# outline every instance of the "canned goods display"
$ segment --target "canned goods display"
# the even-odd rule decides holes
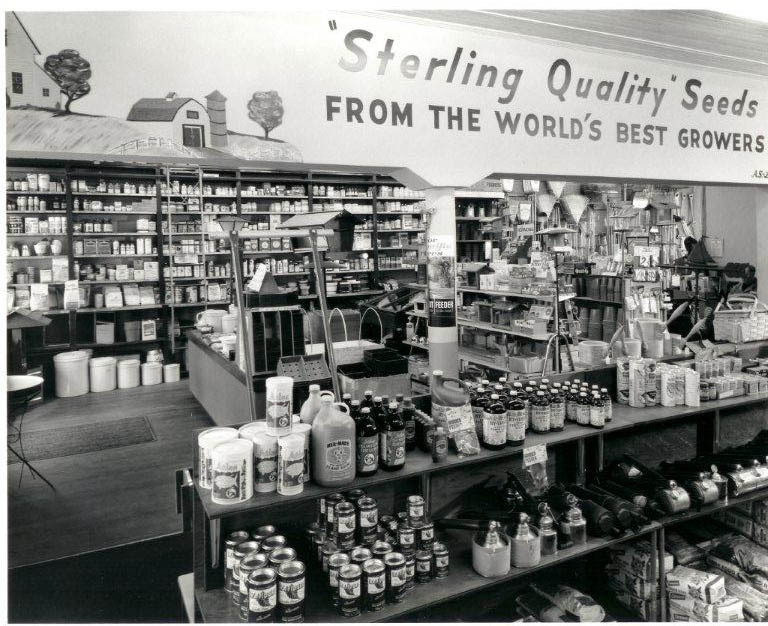
[[[353,617],[359,615],[361,611],[362,597],[362,583],[361,578],[362,574],[360,566],[353,564],[347,564],[340,568],[338,574],[339,612],[343,617]]]
[[[383,561],[379,559],[369,559],[362,565],[363,578],[364,606],[366,610],[374,612],[383,609],[385,604],[386,586],[385,565]]]
[[[415,587],[415,556],[411,555],[406,557],[406,590],[409,590]]]
[[[431,552],[433,549],[435,538],[434,523],[427,519],[417,530],[417,549],[424,551]]]
[[[240,580],[239,569],[241,560],[247,555],[251,553],[258,553],[261,545],[255,541],[247,541],[237,545],[234,549],[234,558],[232,570],[232,584],[231,591],[233,603],[238,607],[241,601],[240,594]]]
[[[323,545],[321,551],[321,568],[323,572],[328,572],[329,564],[329,560],[332,555],[340,552],[340,551],[336,543],[332,541],[326,541]]]
[[[383,558],[387,554],[393,551],[393,547],[391,543],[384,541],[376,541],[371,548],[371,552],[375,558]]]
[[[384,515],[379,517],[379,533],[383,540],[392,543],[396,542],[396,533],[394,534],[391,533],[391,524],[396,522],[395,518],[390,515]]]
[[[295,549],[288,547],[281,547],[283,548],[278,548],[269,553],[268,559],[271,567],[277,570],[281,564],[291,561],[296,560],[297,556]]]
[[[366,492],[362,489],[357,488],[349,491],[346,495],[347,500],[354,505],[355,509],[357,509],[359,500],[366,496]]]
[[[446,546],[441,543],[435,543],[433,548],[434,562],[434,577],[438,579],[447,578],[449,571],[449,554]]]
[[[326,535],[323,529],[317,532],[314,538],[315,556],[318,563],[322,563],[322,549],[326,542]]]
[[[331,538],[335,538],[335,509],[338,504],[344,500],[343,495],[336,493],[326,496],[325,503],[325,526],[326,534]]]
[[[415,556],[415,576],[416,582],[420,584],[429,583],[432,578],[432,553],[425,551],[418,551]]]
[[[283,622],[302,622],[304,618],[304,611],[306,588],[305,567],[302,562],[294,560],[281,564],[277,571],[278,579],[278,617]]]
[[[248,541],[248,533],[244,531],[236,531],[229,534],[225,540],[225,556],[224,560],[225,566],[225,590],[231,593],[233,586],[233,571],[235,560],[234,551],[237,545],[241,544]]]
[[[262,551],[269,553],[276,549],[283,548],[287,546],[287,541],[285,537],[281,535],[273,535],[264,539],[262,543]]]
[[[268,567],[268,561],[267,556],[263,553],[257,552],[253,552],[244,556],[240,561],[238,577],[239,577],[239,600],[240,616],[242,620],[247,620],[248,616],[248,605],[249,601],[248,584],[248,579],[251,573],[259,569]]]
[[[384,557],[384,561],[386,574],[386,598],[389,603],[397,603],[402,602],[406,588],[406,562],[405,558],[402,554],[395,552],[391,552]]]
[[[350,549],[355,544],[356,513],[354,505],[350,502],[340,502],[335,506],[334,525],[334,529],[337,545],[344,550]]]
[[[425,502],[423,497],[418,495],[410,495],[407,500],[407,514],[411,523],[416,522],[423,522],[425,517]]]
[[[247,581],[248,585],[248,622],[275,622],[277,599],[277,574],[273,568],[260,568],[251,573]]]
[[[362,497],[357,502],[357,523],[358,539],[361,544],[367,545],[371,545],[376,542],[378,535],[378,506],[375,500],[369,497]]]
[[[372,552],[368,548],[362,547],[357,547],[349,552],[351,562],[362,566],[364,562],[372,558]]]
[[[276,534],[276,530],[274,526],[270,525],[265,525],[257,528],[251,531],[251,538],[254,540],[263,542],[266,539]]]
[[[339,603],[338,582],[338,575],[341,567],[350,564],[350,558],[348,554],[340,552],[338,552],[330,556],[328,564],[328,582],[333,606],[338,607]]]

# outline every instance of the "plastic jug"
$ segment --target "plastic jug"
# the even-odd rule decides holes
[[[444,377],[442,370],[434,370],[431,382],[431,396],[432,404],[431,415],[437,427],[443,427],[453,441],[460,455],[472,455],[479,453],[479,443],[474,423],[469,390],[463,382],[455,378]],[[458,388],[449,386],[445,383],[454,383]]]
[[[322,487],[333,487],[346,485],[353,481],[356,475],[355,450],[356,437],[354,420],[350,417],[348,407],[343,403],[333,401],[333,396],[329,394],[321,397],[321,409],[314,417],[311,433],[313,478]]]
[[[328,394],[333,402],[333,394],[329,391],[321,391],[320,386],[316,384],[309,385],[309,396],[302,405],[300,412],[300,419],[302,423],[311,424],[322,407],[322,398]]]

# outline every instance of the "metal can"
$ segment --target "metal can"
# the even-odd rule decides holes
[[[435,543],[433,551],[434,559],[434,578],[439,579],[446,578],[449,573],[449,553],[446,546],[442,543]]]
[[[366,497],[366,492],[362,489],[357,488],[350,491],[346,494],[346,499],[354,505],[357,510],[359,499]]]
[[[383,559],[386,554],[393,552],[393,546],[389,542],[383,541],[376,541],[371,548],[371,551],[374,557]]]
[[[325,497],[325,511],[326,515],[325,520],[325,527],[327,538],[335,538],[335,507],[344,500],[343,496],[339,493],[332,493]]]
[[[422,551],[432,552],[435,541],[434,523],[427,519],[417,530],[417,550]]]
[[[392,517],[387,522],[387,529],[386,533],[389,538],[386,540],[392,543],[396,543],[397,539],[398,530],[399,522],[396,518]]]
[[[320,530],[315,536],[313,540],[314,546],[314,553],[318,564],[322,562],[322,549],[326,542],[326,535],[324,530]]]
[[[269,553],[268,558],[270,566],[276,570],[284,563],[292,561],[297,559],[297,554],[295,549],[288,547],[281,548],[278,548]]]
[[[407,511],[408,517],[411,522],[423,522],[425,519],[425,502],[423,497],[419,495],[412,495],[407,498]]]
[[[408,513],[404,511],[402,511],[397,513],[395,517],[396,517],[398,524],[398,525],[404,522],[408,522],[409,520]]]
[[[231,593],[233,586],[233,569],[235,561],[234,552],[237,545],[248,541],[248,533],[244,531],[236,531],[229,534],[225,540],[225,590]]]
[[[385,563],[379,559],[369,559],[362,565],[363,579],[363,584],[364,606],[366,610],[374,612],[383,609],[385,604],[386,586]]]
[[[341,568],[342,567],[350,563],[350,558],[348,554],[340,552],[337,552],[329,557],[328,568],[328,582],[333,606],[338,607],[339,603],[338,582],[338,574]]]
[[[314,549],[314,539],[317,535],[319,531],[319,526],[316,522],[312,522],[305,530],[305,536],[307,548],[310,553]]]
[[[234,550],[234,559],[232,571],[232,587],[231,589],[232,601],[238,607],[241,601],[240,594],[240,580],[239,569],[241,560],[247,555],[251,553],[259,553],[260,544],[255,541],[247,541],[237,545]]]
[[[384,558],[384,562],[386,569],[386,598],[389,603],[398,603],[402,601],[405,593],[406,577],[406,562],[405,558],[402,554],[395,552],[387,554]]]
[[[415,551],[415,530],[406,522],[402,522],[398,528],[397,541],[400,551],[406,556],[413,554]]]
[[[357,547],[350,551],[350,556],[351,562],[361,566],[368,560],[372,558],[372,552],[368,548],[364,547]]]
[[[239,567],[239,588],[240,602],[239,607],[241,620],[248,620],[249,601],[248,584],[248,579],[251,573],[259,569],[268,567],[268,558],[264,553],[256,552],[247,554],[241,559]]]
[[[340,614],[345,617],[353,617],[359,615],[361,611],[362,597],[361,569],[359,565],[352,564],[343,565],[339,570],[338,576],[339,610]]]
[[[248,622],[274,622],[277,602],[277,574],[273,568],[261,568],[251,573],[247,581],[248,585]]]
[[[357,505],[357,524],[358,538],[361,544],[367,545],[371,545],[376,542],[378,535],[378,506],[375,500],[369,497],[363,497],[358,500]]]
[[[266,539],[276,534],[276,530],[274,526],[270,525],[265,525],[257,528],[251,531],[251,539],[262,542]]]
[[[336,543],[332,541],[326,541],[323,545],[321,551],[321,568],[323,572],[329,572],[329,560],[332,555],[338,553],[340,551]]]
[[[406,590],[409,590],[415,587],[415,557],[412,555],[406,557]]]
[[[432,554],[427,551],[418,551],[415,556],[415,576],[416,582],[420,584],[429,583],[432,578]]]
[[[262,545],[262,552],[270,553],[274,550],[281,548],[287,547],[287,541],[285,537],[281,535],[272,535],[263,540]]]
[[[306,587],[305,572],[305,565],[301,562],[295,560],[281,564],[278,570],[278,616],[282,622],[304,622],[305,591]]]
[[[354,505],[350,502],[343,501],[335,505],[334,527],[337,545],[343,550],[347,550],[354,546],[355,540],[356,514]]]
[[[319,497],[317,501],[316,522],[321,528],[325,529],[326,507],[326,496],[324,495]]]
[[[389,515],[384,515],[379,517],[379,534],[381,538],[385,541],[392,543],[396,542],[396,536],[390,536],[390,525],[394,520],[393,516]]]

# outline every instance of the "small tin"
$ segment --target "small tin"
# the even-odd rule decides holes
[[[335,508],[334,525],[337,545],[343,550],[347,550],[353,547],[355,543],[356,511],[354,505],[350,502],[346,502],[337,503]]]
[[[402,602],[406,588],[406,562],[405,558],[402,554],[395,552],[387,554],[384,558],[384,562],[386,570],[386,598],[389,603],[397,603]]]
[[[378,535],[378,506],[375,500],[369,497],[363,497],[358,500],[357,505],[357,525],[358,539],[361,544],[367,545],[371,545],[376,542]]]
[[[408,522],[409,520],[408,513],[404,511],[400,512],[398,512],[395,516],[399,526],[401,524],[404,522]]]
[[[361,566],[368,560],[372,558],[372,552],[368,548],[364,547],[357,547],[350,551],[350,556],[351,562]]]
[[[311,552],[314,548],[314,539],[320,530],[317,522],[312,522],[305,530],[305,537],[307,549]]]
[[[302,562],[295,560],[281,564],[278,570],[278,616],[281,622],[303,622],[306,588],[305,567]]]
[[[423,497],[419,495],[412,495],[407,498],[407,513],[410,522],[423,522],[425,519],[425,502]]]
[[[259,569],[268,567],[268,561],[267,556],[263,553],[257,552],[253,552],[244,556],[241,560],[239,566],[239,588],[240,602],[239,606],[241,619],[247,620],[249,607],[248,580],[251,573]]]
[[[340,552],[337,552],[329,557],[328,570],[328,583],[331,594],[332,602],[333,606],[338,607],[339,603],[338,582],[338,576],[340,568],[346,565],[350,564],[350,558],[348,554]]]
[[[346,498],[349,502],[353,504],[356,510],[358,507],[358,503],[360,499],[366,497],[366,492],[361,489],[357,488],[350,491],[346,494]]]
[[[274,622],[275,618],[277,602],[277,574],[273,568],[261,568],[252,572],[247,580],[248,586],[248,622]]]
[[[386,584],[385,565],[383,561],[379,559],[369,559],[362,565],[363,582],[364,608],[368,611],[375,612],[384,608],[386,595]]]
[[[266,539],[276,534],[276,530],[274,526],[270,525],[265,525],[257,528],[251,531],[251,539],[262,542]]]
[[[321,554],[321,567],[322,571],[327,573],[329,570],[329,561],[331,556],[336,553],[340,552],[340,550],[336,543],[332,541],[326,541],[322,547]]]
[[[435,542],[435,538],[434,525],[432,521],[427,520],[418,527],[416,540],[417,544],[417,550],[431,552]]]
[[[353,617],[359,615],[361,611],[362,597],[362,591],[361,570],[360,566],[353,564],[347,564],[340,568],[338,574],[339,611],[342,616],[347,617]]]
[[[335,539],[335,508],[339,503],[344,501],[343,495],[337,493],[326,495],[325,504],[325,525],[326,535],[331,539]]]
[[[406,590],[414,589],[415,585],[415,557],[412,555],[406,557]]]
[[[324,530],[320,530],[315,536],[313,540],[314,546],[315,556],[318,564],[322,562],[322,549],[326,542],[326,535]]]
[[[434,578],[439,579],[446,578],[449,573],[449,553],[446,546],[442,543],[436,542],[433,549],[434,561]]]
[[[396,542],[396,534],[391,536],[390,529],[390,524],[396,519],[390,515],[384,515],[379,517],[379,534],[382,540],[392,543]]]
[[[415,552],[415,530],[406,522],[402,522],[398,528],[397,541],[400,552],[407,557]]]
[[[270,553],[274,550],[287,547],[287,541],[285,537],[281,535],[272,535],[263,540],[262,545],[262,552]]]
[[[231,591],[233,603],[238,607],[241,601],[240,594],[240,580],[239,569],[241,560],[247,555],[253,553],[258,553],[260,546],[259,542],[253,541],[247,541],[237,545],[234,550],[234,559],[232,571],[232,586]]]
[[[378,558],[383,559],[386,554],[393,552],[393,547],[391,543],[384,541],[376,541],[371,548],[371,551],[374,558]]]
[[[295,549],[288,547],[274,549],[268,556],[270,566],[276,570],[284,563],[291,561],[296,560],[297,556]]]
[[[235,560],[234,551],[237,545],[248,541],[248,533],[244,531],[236,531],[229,534],[225,540],[225,587],[226,591],[231,593],[233,586],[233,571]]]
[[[321,528],[325,528],[326,506],[326,499],[328,498],[324,495],[319,497],[317,501],[316,522]]]
[[[429,583],[432,578],[432,554],[427,551],[418,551],[415,556],[415,567],[416,565],[415,574],[416,582],[420,584]]]

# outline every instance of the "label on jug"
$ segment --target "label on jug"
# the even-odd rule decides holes
[[[507,425],[506,438],[508,441],[521,442],[525,439],[525,435],[527,422],[527,412],[524,408],[519,410],[507,410]]]
[[[489,445],[505,445],[507,437],[507,423],[506,412],[498,414],[484,412],[482,436],[485,443]]]
[[[338,439],[326,442],[325,457],[325,465],[327,470],[333,472],[345,472],[351,469],[353,460],[352,447],[352,443],[350,439]]]

